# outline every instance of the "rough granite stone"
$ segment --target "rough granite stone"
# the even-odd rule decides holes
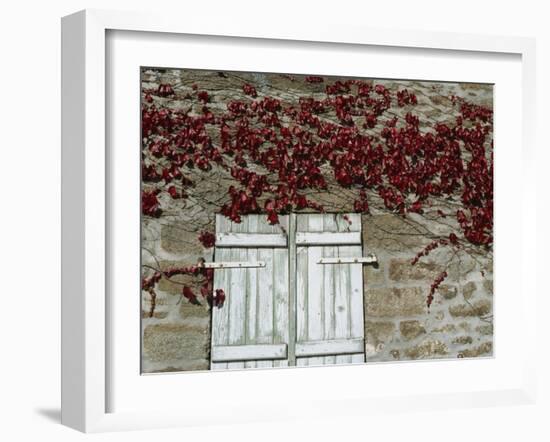
[[[185,360],[204,359],[206,354],[205,348],[209,345],[208,334],[204,328],[185,324],[178,324],[165,323],[146,326],[143,333],[143,346],[144,356],[152,362],[175,360],[181,359]]]
[[[404,321],[400,322],[399,327],[401,334],[405,340],[411,340],[421,335],[427,333],[424,327],[419,321],[415,320],[408,321]]]
[[[471,349],[464,350],[459,353],[459,357],[469,358],[483,356],[488,356],[492,354],[492,350],[493,346],[491,342],[485,342],[479,346]]]
[[[393,288],[375,288],[366,290],[365,299],[365,306],[366,316],[379,317],[396,317],[420,315],[426,312],[426,297],[424,292],[420,287]]]
[[[424,262],[419,262],[414,265],[412,265],[410,260],[394,259],[390,260],[389,275],[391,281],[402,282],[426,280],[434,280],[443,270],[442,266],[432,261]]]
[[[204,250],[198,239],[199,233],[194,231],[188,231],[184,229],[181,223],[173,223],[171,224],[165,224],[161,226],[161,236],[160,240],[161,246],[164,250],[173,253],[182,253],[200,256]]]
[[[449,307],[449,313],[454,317],[466,317],[475,316],[479,317],[487,315],[491,310],[491,303],[487,300],[483,299],[471,304],[462,304],[456,305]]]
[[[470,336],[460,336],[458,337],[453,339],[452,343],[454,344],[465,345],[470,344],[473,342],[473,338]]]
[[[475,291],[476,291],[477,287],[475,283],[471,281],[464,285],[462,289],[462,293],[465,299],[468,300],[472,298]]]
[[[449,300],[455,298],[457,294],[457,289],[455,286],[443,284],[439,286],[437,290],[441,295],[444,299]]]
[[[476,326],[476,331],[482,335],[492,335],[493,333],[493,326],[492,324],[489,324],[485,325],[481,325],[477,327]]]
[[[424,341],[420,344],[406,349],[404,354],[410,359],[420,359],[433,358],[441,356],[444,356],[448,354],[448,347],[442,341],[429,339]]]
[[[385,264],[380,262],[377,266],[367,265],[363,266],[363,274],[364,282],[366,286],[377,285],[381,285],[385,283]],[[365,254],[370,252],[365,251]]]

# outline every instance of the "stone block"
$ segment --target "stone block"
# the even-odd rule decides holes
[[[183,228],[182,223],[162,224],[161,231],[161,236],[160,241],[162,249],[171,253],[180,253],[193,256],[202,256],[203,252],[202,244],[198,241],[199,231],[188,231]]]
[[[365,312],[367,317],[398,317],[420,315],[426,313],[426,293],[420,287],[408,287],[406,288],[377,288],[367,289],[365,293]]]
[[[481,325],[476,327],[476,331],[482,335],[492,335],[493,333],[493,325],[491,324],[487,324],[485,325]]]
[[[454,317],[479,317],[487,315],[491,311],[492,305],[489,301],[484,299],[471,304],[460,304],[449,307],[449,313]]]
[[[390,351],[391,356],[396,360],[399,360],[400,358],[400,351],[395,349]]]
[[[408,321],[404,321],[400,322],[399,327],[401,334],[405,340],[411,340],[421,335],[427,333],[424,327],[419,321],[415,320]]]
[[[410,253],[412,257],[432,240],[419,234],[418,226],[414,225],[411,221],[398,215],[388,214],[379,214],[377,215],[363,216],[363,244],[372,252],[380,251],[391,252],[403,252]]]
[[[143,334],[143,353],[144,358],[153,362],[167,362],[173,360],[182,360],[207,359],[209,342],[208,337],[208,333],[203,328],[185,324],[170,324],[156,324],[145,327]]]
[[[367,288],[371,285],[380,285],[385,283],[385,263],[381,262],[377,266],[369,265],[363,265],[363,273],[364,283]],[[367,250],[365,253],[369,253]]]
[[[446,324],[440,327],[435,328],[430,331],[432,333],[446,333],[444,334],[452,333],[456,332],[456,327],[454,324],[450,323],[451,324]]]
[[[424,341],[420,344],[405,350],[405,354],[408,359],[422,359],[435,358],[439,356],[444,356],[448,354],[448,348],[442,341],[429,339]]]
[[[457,294],[457,288],[454,286],[446,284],[443,284],[439,286],[437,290],[438,292],[444,299],[449,300],[455,298]]]
[[[455,261],[450,264],[448,270],[448,280],[454,282],[458,282],[463,280],[472,272],[476,269],[477,264],[475,260],[471,258],[467,257],[462,259],[459,261]]]
[[[492,349],[493,347],[491,342],[485,342],[479,346],[471,349],[467,349],[460,352],[458,356],[460,357],[469,358],[483,356],[490,356],[492,353]]]
[[[379,321],[365,321],[365,344],[374,351],[378,351],[381,345],[383,345],[389,342],[393,339],[395,329],[395,325],[393,322],[385,321],[377,322]]]
[[[453,344],[464,345],[470,344],[473,342],[473,338],[470,336],[461,336],[454,338],[452,342]]]
[[[167,311],[157,312],[159,311],[154,311],[153,316],[153,318],[158,319],[164,319],[168,316],[168,312]],[[141,317],[144,319],[150,318],[150,312],[148,309],[147,311],[143,310],[142,309]]]
[[[157,289],[172,295],[181,295],[184,286],[188,286],[196,290],[198,295],[198,289],[203,278],[199,276],[185,274],[183,275],[176,275],[169,278],[163,277],[161,278],[157,285]],[[189,267],[196,264],[196,261],[160,261],[160,266],[163,271],[173,268],[184,267]]]
[[[475,283],[471,281],[467,283],[462,287],[462,293],[465,299],[468,300],[472,298],[475,291],[476,291],[477,287]]]
[[[389,278],[393,281],[405,283],[411,281],[420,281],[424,280],[429,281],[433,281],[443,270],[442,266],[432,261],[424,262],[419,262],[414,265],[411,264],[411,260],[395,259],[390,260],[389,273]]]

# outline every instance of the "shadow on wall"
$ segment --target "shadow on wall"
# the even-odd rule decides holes
[[[61,423],[61,409],[59,408],[39,408],[34,410],[36,414],[40,415],[41,416],[45,419],[50,421],[54,423]]]

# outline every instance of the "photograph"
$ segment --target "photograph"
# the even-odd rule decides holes
[[[272,73],[219,71],[169,67],[141,66],[140,70],[141,120],[141,373],[152,373],[362,364],[404,361],[493,357],[493,84]]]
[[[343,0],[337,2],[214,0],[207,2],[120,0],[5,1],[2,19],[2,120],[3,295],[0,441],[76,442],[250,442],[370,440],[407,442],[550,441],[550,351],[550,298],[545,289],[550,233],[549,220],[550,150],[544,140],[550,109],[543,98],[550,95],[550,28],[544,2],[440,2],[433,0],[378,2]]]

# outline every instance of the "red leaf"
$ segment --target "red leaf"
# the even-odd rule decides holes
[[[168,191],[170,195],[173,199],[177,199],[180,198],[180,195],[179,195],[175,186],[170,186],[168,189]]]
[[[256,96],[257,98],[257,92],[254,86],[253,86],[249,84],[244,84],[242,87],[243,91],[245,94],[255,98]]]
[[[216,240],[216,236],[212,233],[207,231],[202,231],[200,234],[198,239],[205,248],[212,248],[215,244]]]
[[[457,245],[458,243],[458,239],[456,235],[457,234],[452,233],[449,235],[449,239],[452,244]]]
[[[225,301],[226,297],[225,293],[223,289],[216,289],[215,292],[214,305],[219,308],[221,308],[223,305]]]
[[[143,214],[155,217],[159,217],[161,213],[159,200],[158,200],[156,191],[142,191],[142,197],[141,206]]]
[[[192,289],[187,286],[184,286],[183,291],[182,290],[183,295],[191,304],[196,305],[200,305],[200,303],[197,298]]]
[[[305,76],[305,81],[309,83],[321,83],[325,80],[322,77],[318,76],[307,76],[306,78]]]

